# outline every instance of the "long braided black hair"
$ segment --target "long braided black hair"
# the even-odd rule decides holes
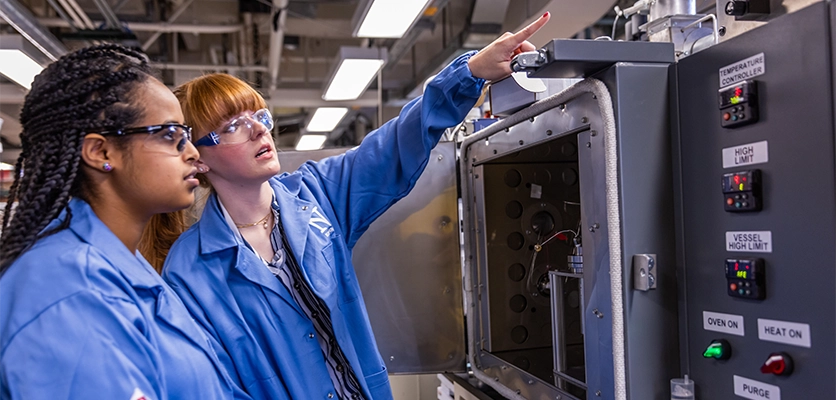
[[[61,57],[38,75],[25,99],[20,118],[23,129],[21,135],[22,151],[15,165],[14,178],[2,222],[3,231],[0,240],[0,276],[4,273],[17,257],[40,238],[68,227],[71,217],[68,213],[61,225],[47,232],[42,232],[66,207],[71,196],[87,199],[92,193],[86,176],[80,166],[82,144],[85,134],[103,130],[127,127],[133,124],[141,117],[142,107],[127,99],[131,91],[153,74],[142,53],[114,44],[107,44],[82,49]],[[10,218],[14,201],[18,202],[14,218]]]

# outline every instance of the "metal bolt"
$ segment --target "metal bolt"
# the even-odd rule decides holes
[[[505,132],[510,132],[510,128],[505,128]]]
[[[533,123],[535,119],[536,118],[532,117],[528,120]]]
[[[516,394],[520,394],[521,392],[518,388],[515,392]]]
[[[443,160],[444,156],[443,158],[443,155],[439,155],[437,159],[440,161]]]
[[[590,120],[586,117],[582,117],[581,121],[582,123],[586,123]]]
[[[591,148],[591,143],[589,142],[587,142],[586,145],[587,148]]]
[[[531,385],[535,382],[532,380],[528,380],[528,382],[526,382],[530,385]]]
[[[522,141],[521,139],[519,142],[519,145],[523,145],[524,143],[523,139]]]
[[[594,309],[593,312],[594,315],[600,319],[602,319],[604,315],[602,315],[604,314],[597,309]]]
[[[552,130],[548,130],[547,129],[546,134],[550,136],[551,135],[553,134]]]
[[[389,357],[390,361],[394,361],[395,357],[393,356],[391,356]]]
[[[593,137],[597,136],[597,131],[595,130],[591,130],[590,133],[591,136]]]
[[[595,395],[599,397],[600,397],[602,392],[599,390],[595,392]]]
[[[597,229],[599,228],[599,224],[598,223],[594,223],[593,226],[593,228]]]
[[[566,107],[566,105],[565,104],[561,104],[557,107],[562,111],[565,111]]]
[[[724,26],[722,26],[718,28],[718,32],[719,36],[724,36],[726,33],[726,27]]]

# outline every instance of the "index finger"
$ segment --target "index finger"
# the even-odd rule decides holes
[[[518,43],[514,43],[517,45],[521,44],[533,35],[549,21],[551,13],[547,12],[539,18],[521,30],[513,35],[514,40]]]

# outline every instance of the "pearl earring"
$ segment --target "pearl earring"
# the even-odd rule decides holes
[[[107,162],[106,161],[103,165],[103,168],[105,172],[108,172],[112,170],[113,169],[111,165]]]

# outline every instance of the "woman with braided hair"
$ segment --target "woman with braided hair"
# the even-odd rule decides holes
[[[0,254],[0,399],[227,399],[247,396],[234,387],[207,338],[189,315],[182,302],[136,250],[144,227],[152,215],[183,209],[193,203],[198,153],[190,141],[191,128],[184,125],[178,101],[167,87],[154,78],[143,54],[115,44],[86,48],[61,57],[36,77],[22,109],[22,152],[15,166],[15,178],[4,217]],[[12,218],[11,203],[19,202]]]

